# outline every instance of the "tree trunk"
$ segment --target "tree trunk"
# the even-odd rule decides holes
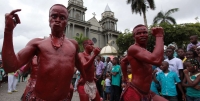
[[[148,28],[147,22],[146,13],[143,12],[143,17],[145,26]]]

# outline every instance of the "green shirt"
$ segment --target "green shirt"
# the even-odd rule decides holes
[[[191,97],[200,97],[200,90],[198,90],[192,87],[187,87],[186,90],[186,95],[190,96]],[[193,82],[197,77],[199,74],[200,76],[200,74],[199,72],[198,74],[190,76],[190,78]],[[198,85],[200,86],[200,82]]]
[[[118,74],[114,75],[116,76],[112,75],[112,85],[120,86],[121,76],[121,72],[120,65],[116,65],[112,67],[112,72],[116,72]]]

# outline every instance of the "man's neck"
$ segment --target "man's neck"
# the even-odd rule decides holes
[[[168,68],[167,70],[163,71],[164,73],[168,73],[169,72]]]
[[[148,45],[144,44],[139,44],[135,42],[135,45],[139,46],[145,49],[146,49],[146,46]]]
[[[59,38],[63,36],[64,34],[65,33],[58,31],[60,32],[52,31],[52,35],[57,38]]]
[[[186,57],[178,57],[182,60]]]
[[[195,45],[199,42],[198,41],[195,42],[191,43]]]
[[[173,56],[171,57],[171,56],[167,58],[170,60],[174,58]]]
[[[91,55],[91,52],[85,51],[83,53],[88,56]]]

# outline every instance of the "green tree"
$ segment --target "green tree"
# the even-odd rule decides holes
[[[125,29],[124,33],[120,34],[117,39],[116,41],[117,45],[119,48],[118,52],[120,55],[124,54],[124,53],[129,47],[130,46],[134,43],[134,41],[133,37],[132,32],[131,33],[129,29]]]
[[[152,9],[153,11],[155,8],[154,0],[127,0],[127,4],[131,4],[131,7],[132,13],[137,13],[135,14],[139,13],[140,15],[143,14],[144,24],[148,27],[147,23],[146,12],[148,8]]]
[[[79,34],[81,35],[74,37],[74,38],[77,42],[79,46],[79,47],[80,50],[78,51],[83,52],[84,50],[83,45],[83,41],[90,39],[88,38],[83,36],[83,34]]]
[[[159,24],[163,23],[172,24],[176,24],[176,22],[175,18],[172,17],[171,14],[176,12],[180,9],[176,8],[172,8],[174,9],[171,9],[166,12],[160,11],[155,17],[153,21],[153,24]]]
[[[187,44],[190,42],[189,37],[192,35],[196,35],[200,36],[200,23],[188,23],[182,24],[172,25],[165,23],[163,23],[158,26],[161,26],[164,30],[164,34],[165,32],[164,39],[164,43],[165,45],[169,45],[170,43],[174,42],[176,43],[178,47],[186,48]],[[155,44],[155,38],[153,37],[152,36],[148,39],[153,38],[154,38],[153,40],[149,40],[148,45],[148,49],[151,51],[154,49],[152,48]],[[150,27],[156,26],[157,25],[154,25]]]

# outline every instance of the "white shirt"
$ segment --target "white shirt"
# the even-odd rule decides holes
[[[169,70],[174,72],[177,73],[178,77],[180,77],[179,72],[180,69],[183,69],[183,63],[181,59],[177,58],[174,58],[170,60],[168,59],[163,60],[169,63]]]
[[[105,86],[111,86],[111,82],[110,79],[106,78],[105,81]]]

